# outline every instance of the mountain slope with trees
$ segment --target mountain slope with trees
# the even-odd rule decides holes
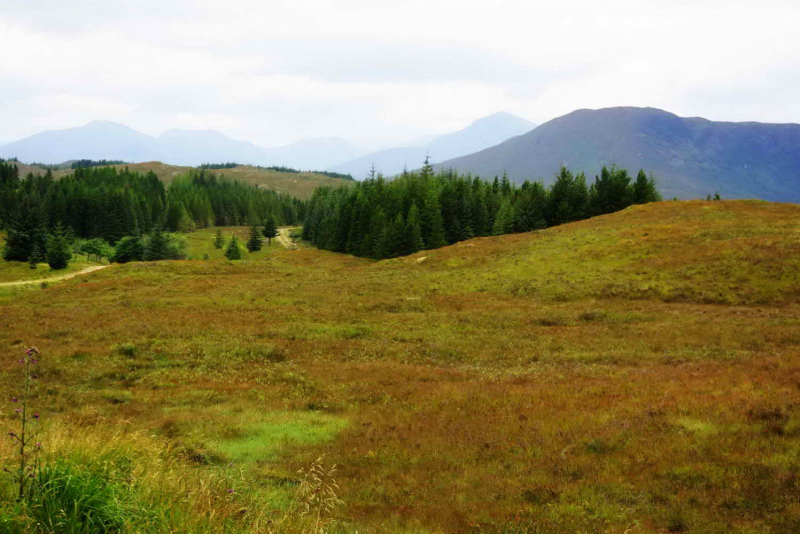
[[[713,122],[700,118],[682,118],[659,109],[624,107],[595,110],[579,110],[545,123],[528,133],[477,153],[443,162],[435,167],[472,173],[489,178],[507,173],[513,181],[520,182],[526,179],[543,179],[549,184],[563,164],[573,172],[593,172],[605,165],[617,165],[624,168],[645,168],[659,176],[659,186],[665,197],[696,198],[719,191],[724,198],[757,198],[777,201],[800,202],[800,124],[778,124]]]

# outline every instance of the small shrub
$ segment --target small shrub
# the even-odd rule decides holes
[[[115,351],[116,352],[121,355],[130,358],[134,358],[137,354],[137,348],[134,344],[130,343],[122,343],[114,347]]]
[[[607,313],[601,310],[594,310],[590,311],[584,312],[579,315],[579,320],[586,322],[598,322],[605,321],[608,317]]]
[[[75,466],[62,459],[42,467],[36,480],[38,491],[29,510],[31,517],[45,527],[46,531],[71,533],[92,532],[100,533],[121,531],[128,520],[127,514],[121,503],[122,490],[107,482],[102,473],[96,473]]]

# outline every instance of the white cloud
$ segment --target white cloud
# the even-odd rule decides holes
[[[476,2],[429,0],[390,2],[371,0],[216,1],[5,0],[0,20],[0,117],[0,140],[6,141],[49,129],[73,126],[101,118],[121,122],[152,135],[169,128],[211,128],[264,145],[277,145],[306,137],[341,136],[367,145],[458,129],[482,115],[505,109],[539,123],[579,108],[631,105],[660,107],[683,115],[706,116],[711,119],[800,122],[800,67],[796,61],[800,45],[795,26],[800,17],[800,3],[793,0],[627,0],[601,3],[590,0]]]

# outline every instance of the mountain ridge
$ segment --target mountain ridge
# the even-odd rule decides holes
[[[718,122],[698,117],[684,118],[656,108],[626,107],[581,109],[546,122],[530,132],[481,151],[437,164],[437,169],[452,169],[489,178],[506,173],[512,180],[537,179],[549,184],[562,164],[576,172],[584,171],[591,179],[603,165],[616,165],[634,172],[641,168],[654,174],[665,197],[694,198],[718,191],[728,198],[761,198],[767,200],[800,202],[800,125],[751,122]]]
[[[329,170],[350,174],[357,179],[363,179],[374,165],[377,170],[387,176],[392,176],[400,173],[406,168],[417,168],[429,155],[432,161],[442,161],[461,155],[465,155],[497,144],[535,128],[536,124],[515,115],[505,112],[497,112],[491,115],[477,119],[462,129],[434,137],[421,146],[397,146],[374,152],[353,160],[330,168]],[[426,139],[422,136],[421,141]]]

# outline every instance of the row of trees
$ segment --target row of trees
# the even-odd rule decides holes
[[[290,196],[228,180],[203,170],[193,170],[186,176],[178,176],[167,188],[153,172],[145,174],[107,167],[78,168],[68,176],[55,180],[50,172],[21,178],[15,162],[0,162],[0,229],[5,229],[7,234],[3,257],[12,261],[28,261],[37,248],[43,254],[47,249],[48,239],[61,225],[71,241],[99,239],[113,245],[125,237],[164,232],[192,232],[195,228],[259,224],[271,219],[276,224],[298,224],[305,215],[306,203]]]
[[[352,175],[330,171],[326,171],[314,170],[304,171],[290,167],[284,166],[255,166],[256,168],[286,173],[301,173],[305,172],[323,175],[329,177],[347,180],[354,181]],[[202,164],[197,168],[202,170],[206,169],[211,170],[229,169],[241,166],[247,166],[247,165],[234,162],[227,162],[223,163],[206,163]]]
[[[420,172],[406,172],[395,180],[388,181],[377,175],[346,189],[318,188],[309,203],[303,230],[303,238],[324,249],[380,259],[436,248],[475,237],[530,231],[620,210],[627,206],[661,200],[653,178],[640,171],[635,180],[623,169],[604,167],[593,183],[588,185],[584,174],[573,175],[568,169],[562,168],[551,186],[546,189],[542,183],[526,181],[519,188],[504,177],[490,182],[446,170],[436,174],[427,160]]]

